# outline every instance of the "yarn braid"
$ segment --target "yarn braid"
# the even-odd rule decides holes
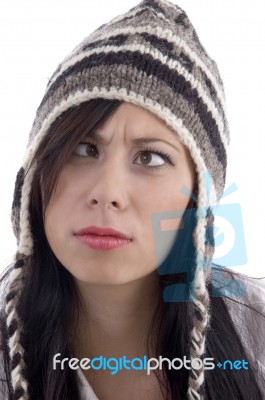
[[[13,396],[12,400],[28,400],[28,383],[24,375],[25,366],[24,355],[24,350],[21,344],[21,325],[17,311],[17,307],[21,291],[23,271],[26,261],[21,254],[17,253],[17,260],[15,263],[10,275],[10,281],[9,292],[6,297],[6,305],[5,310],[7,317],[8,346],[10,351],[11,378],[13,390]]]
[[[197,221],[194,236],[194,240],[196,247],[196,266],[194,279],[192,283],[190,299],[193,303],[194,309],[193,327],[191,333],[191,342],[190,353],[191,369],[189,377],[189,381],[188,394],[189,400],[204,400],[204,385],[205,377],[202,359],[205,352],[205,347],[207,331],[210,325],[210,298],[206,283],[210,265],[214,251],[214,240],[213,231],[214,217],[210,205],[210,191],[205,187],[207,186],[205,174],[200,171],[197,178],[198,186]],[[216,195],[213,189],[213,200]],[[201,360],[200,365],[197,364]]]

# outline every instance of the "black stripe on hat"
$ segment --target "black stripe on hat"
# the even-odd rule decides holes
[[[105,39],[104,38],[93,42],[88,43],[82,48],[82,52],[87,50],[90,49],[99,48],[102,46],[108,46],[106,45],[112,46],[110,45],[118,46],[122,45],[128,39],[128,35],[122,34],[118,34],[120,35],[115,35],[108,38],[107,40]]]

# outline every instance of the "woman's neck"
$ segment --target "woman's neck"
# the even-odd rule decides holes
[[[136,281],[121,285],[97,285],[77,282],[77,288],[81,298],[83,307],[79,311],[79,321],[72,330],[75,352],[75,356],[79,358],[104,356],[105,357],[114,357],[118,358],[124,356],[129,358],[140,357],[147,354],[147,347],[146,342],[149,325],[158,300],[158,296],[160,292],[158,286],[159,284],[156,272],[150,275]]]

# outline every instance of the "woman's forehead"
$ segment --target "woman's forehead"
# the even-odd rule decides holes
[[[179,151],[184,147],[181,142],[176,131],[169,127],[164,121],[148,110],[142,107],[127,102],[120,105],[114,113],[102,124],[101,124],[95,129],[89,132],[87,136],[98,143],[104,144],[108,144],[114,134],[118,135],[120,132],[120,138],[126,135],[126,140],[133,144],[144,144],[153,143],[158,141],[165,142],[172,145]]]

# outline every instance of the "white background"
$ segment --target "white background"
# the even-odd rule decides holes
[[[137,4],[137,0],[55,0],[2,0],[0,4],[0,38],[1,52],[0,75],[0,100],[1,104],[0,133],[0,191],[0,270],[4,268],[15,251],[15,240],[11,229],[10,214],[15,177],[22,161],[29,131],[49,78],[61,60],[86,36],[96,28]],[[227,180],[227,186],[235,182],[238,188],[236,192],[225,199],[226,203],[239,202],[242,210],[248,262],[236,269],[253,276],[265,276],[263,264],[265,214],[264,209],[264,155],[265,75],[265,45],[264,0],[256,0],[252,2],[244,0],[179,0],[178,4],[185,10],[193,23],[202,42],[208,52],[218,63],[225,84],[227,101],[228,114],[232,139],[229,152],[229,166]]]

